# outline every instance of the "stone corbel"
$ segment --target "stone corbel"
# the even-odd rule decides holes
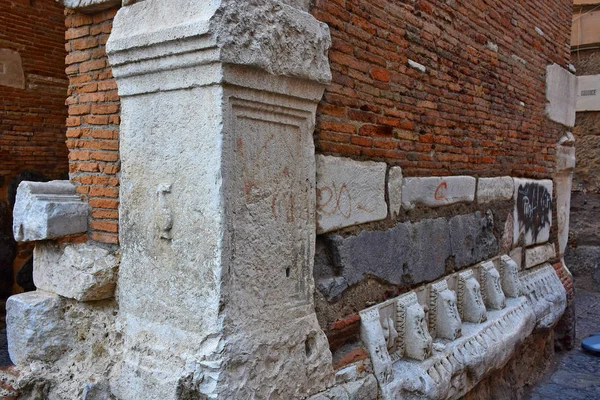
[[[397,303],[398,339],[398,350],[403,356],[421,361],[431,357],[432,345],[433,340],[428,330],[423,307],[418,302],[415,292],[411,292],[398,298]]]
[[[500,284],[500,275],[494,265],[490,260],[481,264],[480,269],[480,278],[482,285],[482,293],[485,304],[488,309],[497,310],[503,309],[506,305],[506,299]]]
[[[34,182],[25,181],[20,183],[17,192],[16,200],[13,212],[13,233],[16,241],[20,242],[37,241],[57,238],[69,235],[86,232],[88,219],[88,204],[82,200],[80,195],[76,194],[75,186],[68,181]]]
[[[520,295],[520,282],[518,272],[518,266],[514,260],[510,256],[506,255],[502,255],[500,258],[500,266],[501,286],[504,293],[506,297],[515,298]]]
[[[442,280],[431,285],[430,290],[429,328],[432,337],[454,340],[461,336],[461,321],[457,307],[455,293],[449,289],[445,280]]]
[[[458,291],[457,289],[458,307],[459,315],[463,321],[475,323],[481,323],[487,320],[487,311],[481,293],[480,286],[473,274],[473,270],[469,270],[459,273],[458,278]]]

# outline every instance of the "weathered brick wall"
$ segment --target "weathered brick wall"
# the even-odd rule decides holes
[[[105,51],[105,46],[112,28],[112,20],[118,8],[114,8],[110,10],[88,15],[75,12],[71,10],[66,10],[66,47],[68,54],[66,58],[66,72],[69,78],[69,87],[67,129],[67,145],[69,149],[69,169],[71,180],[77,187],[77,191],[88,199],[90,208],[90,240],[113,245],[118,243],[118,194],[120,163],[119,158],[119,143],[120,103],[114,78]]]
[[[0,291],[2,295],[9,294],[12,287],[11,263],[16,273],[31,256],[32,246],[22,245],[17,248],[12,238],[12,221],[8,198],[15,190],[18,180],[26,176],[18,174],[25,171],[36,171],[27,173],[26,179],[54,179],[65,178],[68,170],[67,151],[65,144],[65,122],[67,111],[64,104],[68,85],[64,70],[64,8],[55,1],[3,0],[0,4],[0,51],[18,52],[21,59],[24,82],[13,87],[0,84],[0,204],[0,270]],[[2,66],[3,72],[7,72],[9,67]],[[7,59],[0,59],[1,63]]]
[[[573,2],[562,0],[547,0],[538,2],[488,1],[420,1],[399,2],[380,0],[366,2],[354,0],[318,0],[312,10],[314,16],[330,26],[333,43],[330,53],[333,81],[319,107],[316,143],[319,152],[385,161],[402,166],[407,176],[472,174],[484,176],[508,174],[515,176],[546,177],[553,168],[554,146],[562,130],[544,117],[546,65],[555,62],[565,67],[569,60],[570,22]],[[424,73],[408,65],[409,59],[427,67]]]

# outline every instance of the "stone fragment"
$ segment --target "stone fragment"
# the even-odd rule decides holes
[[[41,242],[36,244],[34,252],[34,266],[33,277],[37,288],[58,294],[65,297],[81,301],[101,300],[113,297],[116,284],[119,261],[115,256],[105,249],[86,243],[57,245],[51,242]]]
[[[483,298],[481,293],[480,286],[473,274],[472,270],[469,270],[459,273],[458,278],[457,301],[457,306],[461,320],[463,321],[475,323],[481,323],[487,320],[487,313]]]
[[[516,262],[512,258],[507,255],[502,255],[500,258],[500,268],[499,272],[501,277],[501,285],[503,293],[508,297],[517,298],[520,294],[520,283],[518,274],[519,272],[519,268]]]
[[[494,233],[494,220],[492,212],[488,210],[485,214],[478,211],[474,214],[460,215],[450,218],[449,225],[450,236],[455,267],[460,268],[475,264],[480,261],[493,257],[498,253],[498,243]]]
[[[386,164],[368,161],[364,162],[338,157],[317,155],[317,233],[323,233],[362,223],[384,219],[387,215],[387,205],[385,201],[385,186]]]
[[[449,289],[445,280],[434,283],[430,287],[429,324],[429,330],[432,337],[454,340],[461,336],[461,322],[459,313],[457,308],[456,297],[455,293]]]
[[[491,201],[508,200],[512,199],[514,192],[514,183],[512,178],[508,176],[503,177],[485,178],[479,178],[477,186],[477,202],[480,204],[484,204]]]
[[[348,288],[348,284],[345,278],[341,276],[336,277],[331,277],[318,279],[316,283],[319,290],[326,298],[329,301],[337,301],[340,297],[344,290]]]
[[[80,196],[76,194],[74,185],[67,181],[53,181],[44,183],[23,181],[19,184],[13,214],[13,233],[16,240],[21,242],[45,240],[83,232],[87,231],[88,206],[87,202],[82,201]]]
[[[570,127],[574,126],[577,101],[577,90],[578,84],[577,77],[557,64],[553,64],[546,67],[546,97],[547,101],[546,108],[546,114],[551,120]]]
[[[482,289],[482,293],[485,304],[488,309],[497,310],[503,309],[506,305],[506,299],[501,286],[499,273],[492,262],[488,261],[481,264],[480,269],[480,277]]]
[[[390,168],[388,175],[388,186],[389,208],[389,214],[391,218],[395,218],[400,211],[402,204],[402,192],[403,178],[402,171],[401,167],[396,166]]]
[[[6,306],[7,313],[6,317],[8,349],[11,361],[18,366],[22,366],[32,361],[38,361],[53,362],[60,358],[71,347],[71,333],[67,328],[62,308],[63,304],[60,297],[51,293],[40,291],[34,291],[11,296],[7,301]]]
[[[414,284],[422,282],[435,280],[444,274],[446,260],[451,254],[450,239],[448,233],[448,223],[444,218],[429,220],[423,220],[414,224],[408,222],[400,224],[386,231],[362,231],[359,235],[345,238],[337,235],[331,236],[330,241],[334,268],[339,270],[349,286],[353,285],[361,281],[365,275],[371,275],[396,285],[403,284]]]
[[[423,65],[419,63],[412,60],[408,59],[408,65],[412,68],[416,69],[422,72],[426,72],[426,67]]]
[[[25,89],[25,78],[20,53],[14,50],[4,48],[0,48],[0,86],[6,86],[21,89]]]
[[[548,241],[550,233],[550,228],[552,224],[552,213],[553,203],[552,199],[553,187],[553,182],[550,180],[535,180],[514,178],[515,188],[514,227],[513,244],[517,244],[522,236],[526,246],[531,244],[542,243]]]
[[[528,269],[546,262],[556,256],[554,244],[549,243],[543,245],[525,249],[525,268]]]
[[[512,211],[507,214],[507,215],[502,236],[500,240],[499,247],[499,253],[508,253],[512,248],[513,243],[514,227],[514,216]]]
[[[406,209],[411,209],[419,204],[432,207],[437,207],[462,202],[472,202],[475,196],[476,178],[468,176],[451,176],[449,177],[418,177],[404,178],[402,190],[402,206]]]

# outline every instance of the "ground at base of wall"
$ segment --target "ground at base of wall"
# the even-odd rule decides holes
[[[600,357],[586,353],[581,350],[581,340],[594,333],[600,333],[600,293],[576,288],[575,294],[577,334],[576,345],[573,350],[557,354],[546,374],[535,387],[531,388],[526,399],[535,400],[559,400],[600,399]]]

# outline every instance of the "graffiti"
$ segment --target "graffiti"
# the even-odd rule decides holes
[[[536,183],[528,183],[519,186],[517,194],[517,212],[519,229],[524,231],[525,233],[530,232],[534,242],[537,242],[537,237],[544,227],[550,224],[552,205],[552,197],[545,187]]]
[[[346,184],[342,184],[339,190],[337,186],[334,182],[331,187],[328,186],[317,189],[318,209],[326,215],[331,215],[339,213],[346,219],[350,218],[352,209],[352,200]]]
[[[275,220],[278,220],[281,216],[285,215],[286,221],[287,223],[291,223],[295,222],[294,205],[294,194],[282,194],[276,193],[272,195],[271,207],[271,211],[273,216]]]
[[[444,200],[446,199],[445,192],[447,189],[447,183],[446,181],[442,181],[438,186],[435,191],[434,195],[434,199],[437,200]]]

